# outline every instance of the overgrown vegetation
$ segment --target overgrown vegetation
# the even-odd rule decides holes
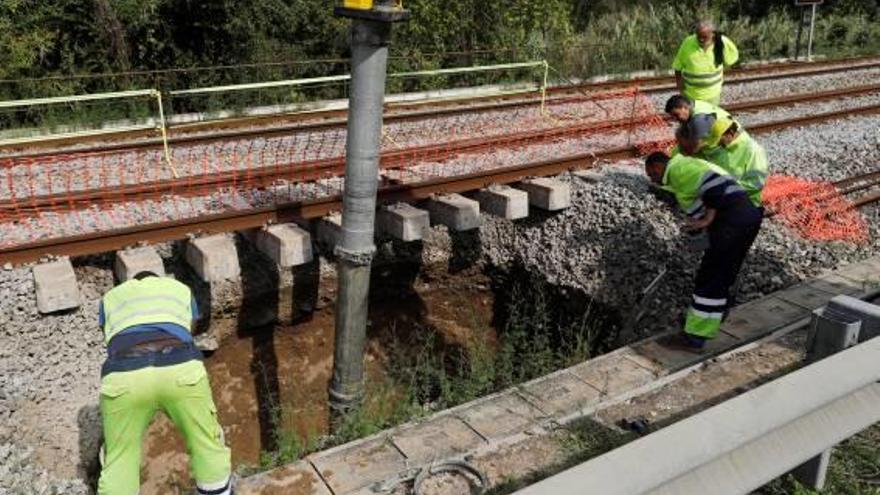
[[[498,322],[499,331],[482,326],[472,307],[462,303],[462,311],[470,311],[472,323],[465,341],[454,341],[430,327],[402,335],[392,333],[388,354],[388,374],[384,381],[368,383],[364,403],[349,415],[332,437],[302,436],[301,432],[284,430],[285,405],[272,405],[277,415],[275,438],[277,451],[263,454],[262,467],[266,468],[292,461],[312,451],[364,437],[395,425],[478,398],[588,359],[593,353],[604,351],[615,330],[610,317],[599,308],[585,304],[585,299],[570,295],[570,305],[566,305],[557,289],[534,276],[517,271],[511,276],[499,279],[498,283],[506,289],[496,302],[502,305],[503,321]]]
[[[819,492],[804,487],[790,476],[779,479],[758,491],[759,495],[819,495],[823,494],[834,495],[880,495],[880,425],[876,425],[839,444],[833,451],[825,489]]]
[[[177,0],[0,0],[0,99],[15,99],[146,88],[177,89],[348,73],[347,21],[334,18],[328,2],[313,0],[223,0],[203,3]],[[536,0],[438,2],[431,0],[406,0],[414,18],[395,28],[390,68],[392,72],[548,58],[558,74],[569,78],[624,71],[667,68],[679,43],[699,17],[712,17],[740,45],[744,61],[794,55],[798,15],[790,0],[683,0]],[[832,56],[880,52],[880,29],[877,0],[830,0],[821,8],[816,34],[816,52]],[[168,112],[229,110],[347,96],[345,83],[299,89],[279,89],[175,98],[167,102]],[[0,117],[0,124],[68,125],[72,123],[95,125],[101,121],[156,115],[155,106],[144,100],[117,104],[74,105],[22,110]],[[491,82],[538,81],[541,73],[521,70],[489,74],[390,80],[389,91],[416,90]]]

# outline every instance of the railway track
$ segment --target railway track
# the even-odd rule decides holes
[[[68,237],[49,239],[0,249],[0,263],[22,263],[35,261],[47,254],[77,256],[106,252],[143,242],[163,242],[182,239],[193,233],[218,233],[258,228],[267,224],[311,220],[341,209],[343,199],[338,195],[330,195],[316,199],[172,221]],[[490,185],[515,183],[526,177],[557,175],[569,170],[588,168],[602,161],[611,161],[638,157],[641,151],[635,146],[625,146],[553,160],[506,167],[493,168],[473,173],[431,179],[412,184],[386,184],[379,189],[379,202],[386,204],[400,201],[415,202],[425,200],[436,194],[473,191]],[[755,135],[844,118],[854,115],[880,114],[880,104],[824,113],[750,126],[749,131]],[[880,187],[880,171],[837,182],[838,189],[847,194]],[[853,204],[858,207],[880,201],[880,191],[856,199]],[[332,165],[337,173],[341,173],[343,164],[337,163]],[[113,192],[102,191],[101,200]],[[754,105],[765,105],[765,101]]]
[[[336,109],[278,115],[236,118],[176,125],[169,127],[169,144],[193,144],[245,138],[278,136],[300,131],[342,128],[346,125],[347,109]],[[386,105],[385,123],[402,122],[447,115],[460,115],[541,105],[541,99],[532,92],[475,97],[448,102],[404,102]],[[800,62],[782,63],[743,68],[730,72],[725,84],[732,85],[783,78],[813,76],[880,67],[880,57],[861,57],[849,59],[806,63]],[[6,152],[8,156],[37,157],[57,153],[56,147],[112,139],[117,143],[77,148],[76,152],[96,153],[126,150],[160,148],[163,144],[161,138],[139,139],[155,135],[154,131],[138,130],[88,137],[62,138],[32,143],[17,148],[0,146],[0,152]],[[657,93],[675,89],[674,78],[669,75],[642,78],[605,81],[548,88],[547,94],[551,101],[561,98],[598,92],[618,90],[638,86],[645,93]],[[26,149],[48,151],[26,152],[14,152]]]
[[[37,211],[47,208],[62,211],[84,208],[96,203],[104,205],[128,201],[132,197],[155,199],[172,194],[180,196],[196,196],[211,188],[223,188],[235,183],[241,174],[236,170],[191,177],[146,182],[110,188],[89,189],[72,193],[68,192],[21,199],[0,200],[0,219],[4,212]],[[472,138],[454,142],[399,149],[383,153],[380,164],[385,171],[404,167],[412,157],[419,157],[420,161],[427,161],[449,155],[451,149],[455,155],[463,155],[497,147],[503,147],[534,138],[545,140],[559,139],[572,135],[608,131],[639,123],[612,121],[571,126],[495,136],[490,138]],[[248,183],[255,187],[267,187],[279,180],[304,182],[344,175],[344,156],[334,158],[262,167],[248,171]],[[746,112],[876,93],[880,93],[879,84],[811,94],[806,94],[730,105],[731,111]],[[807,125],[852,115],[880,114],[880,105],[814,115],[757,125],[749,127],[750,132],[760,134],[800,125]]]

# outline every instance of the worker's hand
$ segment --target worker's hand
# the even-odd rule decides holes
[[[696,231],[705,229],[709,227],[713,222],[715,218],[716,214],[716,210],[712,209],[707,209],[706,215],[699,219],[689,219],[685,226],[685,230],[690,231]]]

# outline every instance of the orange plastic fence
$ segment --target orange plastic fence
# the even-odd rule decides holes
[[[857,209],[830,182],[818,182],[782,175],[770,175],[762,194],[763,200],[767,208],[775,214],[775,218],[804,238],[817,241],[844,241],[863,244],[869,240],[869,232],[866,222]]]

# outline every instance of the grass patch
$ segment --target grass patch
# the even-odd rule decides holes
[[[791,476],[786,476],[774,481],[756,492],[760,495],[880,495],[880,423],[839,444],[833,451],[825,488],[821,492],[804,487]]]
[[[496,329],[480,324],[476,306],[463,297],[458,301],[461,310],[470,314],[467,334],[453,338],[430,325],[401,332],[391,327],[386,345],[388,374],[380,381],[368,381],[364,402],[348,415],[332,435],[318,437],[286,430],[285,411],[293,405],[273,404],[276,449],[261,456],[261,468],[266,469],[294,461],[312,452],[358,439],[414,419],[473,400],[588,359],[596,352],[607,348],[606,343],[613,338],[613,320],[598,307],[570,293],[566,294],[524,270],[498,276],[500,294],[496,296]]]

